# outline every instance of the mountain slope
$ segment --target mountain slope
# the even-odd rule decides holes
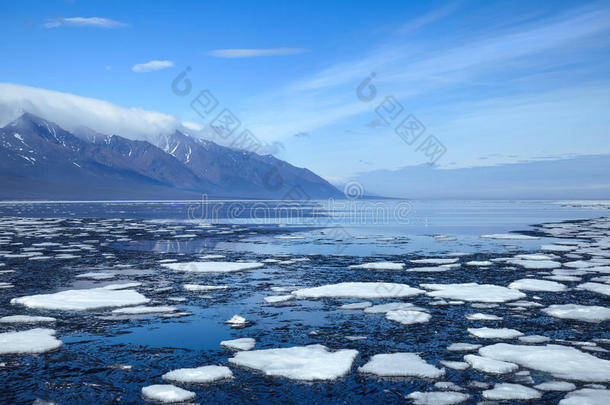
[[[108,136],[89,132],[85,135],[77,136],[48,121],[27,113],[0,130],[0,199],[43,199],[200,198],[202,193],[217,197],[281,198],[294,186],[300,186],[307,196],[313,198],[335,196],[339,193],[327,182],[305,169],[299,169],[277,159],[238,151],[176,133],[166,140],[174,143],[170,154],[146,141],[134,141],[116,135]],[[264,180],[276,171],[283,181],[282,187],[267,187],[273,182]]]

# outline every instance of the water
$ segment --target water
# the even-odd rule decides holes
[[[433,317],[430,323],[406,326],[386,320],[384,316],[337,309],[340,304],[358,301],[350,299],[296,300],[274,305],[264,304],[263,297],[280,294],[269,290],[275,286],[312,286],[349,281],[383,281],[409,284],[471,282],[504,285],[535,273],[528,269],[504,270],[498,263],[487,269],[463,266],[459,271],[436,273],[412,273],[347,269],[349,265],[382,260],[402,262],[423,257],[439,257],[451,252],[474,253],[466,260],[481,260],[537,251],[541,245],[556,239],[541,234],[536,224],[596,218],[609,214],[607,210],[578,208],[542,201],[383,201],[309,202],[300,206],[297,216],[283,209],[280,202],[250,202],[225,202],[0,203],[0,262],[15,273],[0,273],[0,282],[11,282],[15,287],[0,289],[0,316],[19,314],[53,316],[59,319],[53,327],[65,345],[58,351],[37,356],[19,355],[0,356],[0,394],[2,403],[29,403],[38,398],[64,403],[142,402],[140,390],[145,385],[162,383],[160,376],[172,369],[226,363],[233,353],[220,347],[219,341],[241,337],[255,337],[258,349],[321,343],[333,349],[354,348],[360,353],[349,375],[334,382],[298,383],[282,378],[265,377],[256,371],[230,366],[236,377],[229,382],[185,387],[198,393],[198,401],[213,403],[290,403],[294,402],[333,403],[373,403],[401,401],[408,392],[430,390],[435,381],[412,379],[381,379],[356,372],[373,354],[403,351],[420,352],[425,360],[437,366],[439,360],[459,360],[463,354],[447,352],[445,348],[453,342],[479,342],[467,333],[466,327],[513,327],[529,334],[545,334],[553,339],[589,340],[610,337],[605,326],[574,321],[556,321],[533,308],[516,311],[505,305],[489,310],[475,310],[468,305],[430,306],[431,299],[423,295],[407,300],[428,309]],[[131,317],[110,316],[107,310],[76,312],[32,310],[9,304],[10,298],[77,288],[88,288],[129,281],[142,282],[138,290],[156,304],[176,306],[193,315],[170,319],[154,315]],[[309,261],[287,265],[269,264],[261,269],[236,273],[193,274],[174,272],[159,265],[160,259],[194,260],[211,253],[225,255],[227,261],[260,261],[270,258],[308,257]],[[599,293],[569,291],[565,293],[535,293],[545,305],[570,302],[607,306],[607,298]],[[443,379],[466,387],[469,381],[512,381],[513,376],[489,376],[469,370],[460,372],[449,370]],[[538,240],[506,240],[480,239],[481,234],[504,233],[518,230],[542,237]],[[228,285],[229,289],[204,293],[185,292],[181,287],[185,283]],[[506,318],[503,322],[466,322],[464,315],[471,312],[492,313]],[[114,281],[78,280],[74,275],[93,271],[116,272]],[[33,251],[52,257],[64,253],[78,256],[70,259],[33,260],[29,257],[10,257]],[[236,313],[252,322],[244,329],[233,329],[223,323]],[[28,325],[1,326],[0,332],[29,329]],[[554,404],[563,394],[547,393],[543,399]],[[532,371],[536,383],[549,380],[551,376]],[[472,401],[481,400],[480,390],[468,388]],[[367,336],[367,340],[349,341],[345,336]],[[447,235],[456,240],[438,241],[434,235]],[[36,248],[33,244],[42,242],[59,244]],[[607,353],[596,353],[597,357],[608,358]]]

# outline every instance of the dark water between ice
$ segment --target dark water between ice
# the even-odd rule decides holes
[[[0,316],[19,314],[52,316],[59,319],[53,327],[64,344],[60,350],[42,355],[0,355],[0,403],[30,403],[37,398],[62,403],[142,403],[141,387],[162,382],[160,376],[173,369],[215,364],[227,365],[233,353],[218,346],[221,340],[252,336],[257,341],[256,349],[283,347],[320,343],[333,349],[352,348],[360,352],[351,372],[340,380],[321,383],[298,383],[231,366],[235,379],[211,385],[185,387],[197,393],[198,403],[375,403],[404,402],[404,396],[413,391],[431,391],[434,381],[411,379],[381,379],[357,373],[356,369],[374,354],[403,351],[418,352],[428,362],[437,366],[439,360],[460,360],[463,354],[447,352],[446,347],[453,342],[480,342],[467,333],[466,327],[509,327],[558,339],[589,341],[595,338],[610,338],[607,323],[595,324],[551,319],[534,308],[517,312],[506,306],[482,311],[505,317],[503,322],[466,322],[464,314],[477,311],[466,305],[429,306],[430,297],[420,296],[407,300],[429,309],[433,319],[427,324],[407,326],[388,321],[384,316],[337,309],[340,304],[358,301],[349,299],[295,300],[273,305],[265,304],[263,297],[277,294],[269,289],[275,286],[313,286],[348,281],[384,281],[411,284],[473,282],[506,285],[533,272],[525,269],[506,271],[497,263],[486,269],[466,266],[455,272],[431,273],[349,270],[348,265],[371,261],[407,262],[420,257],[438,257],[451,252],[475,253],[466,260],[484,260],[505,255],[532,252],[554,239],[546,237],[534,241],[481,239],[479,235],[517,231],[536,234],[535,224],[608,216],[608,210],[574,208],[548,202],[522,201],[420,201],[401,206],[399,201],[383,201],[381,205],[361,201],[328,208],[328,202],[311,203],[294,216],[278,209],[277,203],[270,201],[264,215],[253,216],[255,202],[206,203],[217,208],[213,216],[205,216],[200,202],[100,203],[0,203],[0,271],[13,269],[14,273],[0,273],[0,282],[9,282],[15,287],[0,289]],[[157,315],[134,317],[111,317],[108,311],[64,312],[27,309],[9,304],[10,298],[77,288],[88,288],[126,281],[142,282],[137,290],[158,304],[177,306],[192,316],[165,319]],[[306,257],[310,260],[287,265],[267,264],[263,269],[234,273],[196,274],[174,272],[159,265],[159,259],[198,260],[203,254],[223,254],[227,261]],[[470,381],[514,381],[515,376],[491,376],[471,371],[447,370],[444,380],[466,387],[473,403],[481,400],[480,389],[467,388]],[[536,293],[544,303],[578,303],[608,306],[608,298],[600,294],[572,290],[562,293]],[[76,257],[68,259],[31,260],[27,257],[11,257],[42,241],[61,244],[40,250],[45,256],[57,256],[56,249],[69,249]],[[228,289],[204,294],[185,291],[180,287],[185,283],[228,285]],[[98,270],[117,273],[116,279],[109,281],[78,280],[74,275]],[[252,322],[244,329],[232,329],[223,322],[237,313]],[[28,325],[0,325],[0,332],[29,329]],[[564,394],[547,392],[542,400],[555,404]],[[536,383],[552,379],[547,375],[531,372]],[[367,336],[366,340],[349,341],[345,336]],[[456,240],[438,241],[434,235],[446,235]],[[386,206],[387,221],[379,206]],[[606,353],[596,353],[597,357],[610,358]]]

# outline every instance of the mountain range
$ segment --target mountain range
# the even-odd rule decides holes
[[[0,200],[41,200],[174,199],[200,199],[203,193],[212,198],[237,198],[302,200],[334,197],[339,198],[343,195],[328,182],[308,169],[296,167],[271,155],[263,155],[222,146],[207,140],[192,137],[178,131],[154,137],[154,141],[133,140],[117,135],[103,135],[89,129],[70,132],[51,122],[29,113],[24,115],[0,129]]]

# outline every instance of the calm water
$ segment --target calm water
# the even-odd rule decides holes
[[[233,353],[218,346],[221,340],[243,337],[255,337],[258,349],[321,343],[333,349],[354,348],[360,352],[355,367],[361,366],[373,354],[401,351],[420,352],[428,362],[437,365],[439,360],[459,360],[462,355],[444,350],[452,342],[471,342],[464,318],[470,304],[430,308],[426,295],[408,301],[429,308],[434,319],[428,324],[406,326],[388,321],[381,315],[366,315],[359,311],[337,310],[338,306],[354,299],[296,300],[274,305],[265,304],[262,298],[272,295],[271,286],[312,286],[347,281],[379,281],[400,282],[415,286],[424,283],[478,282],[505,285],[528,274],[528,270],[503,271],[494,264],[489,270],[463,267],[459,272],[425,273],[372,272],[347,270],[349,265],[382,260],[405,262],[412,259],[455,252],[475,253],[468,260],[483,260],[504,255],[535,251],[553,237],[530,241],[481,239],[479,235],[517,231],[538,234],[537,224],[608,216],[608,210],[574,208],[548,202],[526,201],[385,201],[309,202],[299,205],[296,213],[276,202],[205,202],[96,203],[0,203],[0,270],[15,270],[11,273],[0,273],[0,282],[12,283],[13,288],[0,289],[0,316],[19,314],[55,316],[58,320],[54,327],[64,346],[58,351],[38,356],[17,355],[0,356],[1,403],[31,403],[35,398],[65,403],[142,402],[140,391],[144,385],[162,383],[159,376],[175,368],[226,363]],[[388,380],[361,375],[354,370],[345,378],[329,383],[302,384],[279,378],[267,378],[254,371],[231,367],[236,377],[229,382],[187,388],[198,393],[197,401],[213,403],[377,403],[402,401],[403,396],[415,390],[430,390],[435,381],[410,379]],[[109,316],[109,311],[65,312],[26,309],[9,304],[11,297],[101,286],[124,281],[142,282],[138,290],[156,304],[173,305],[193,315],[167,319],[157,315],[133,317]],[[557,322],[532,309],[518,313],[504,306],[486,312],[506,317],[504,322],[471,323],[467,326],[514,327],[528,333],[543,333],[555,339],[587,340],[610,337],[606,328],[592,327],[568,321]],[[197,260],[204,254],[223,254],[227,261],[305,257],[310,260],[289,265],[270,264],[261,269],[236,273],[197,274],[177,273],[162,267],[158,260]],[[605,298],[597,293],[536,293],[546,304],[572,302],[604,304]],[[515,376],[495,377],[468,371],[447,370],[446,380],[466,387],[471,380],[487,382],[510,381]],[[227,285],[231,288],[206,294],[183,291],[183,283]],[[76,274],[100,270],[117,274],[113,281],[78,280]],[[59,245],[36,250],[51,259],[39,260],[18,256],[42,241]],[[238,313],[252,322],[246,329],[232,329],[223,322]],[[28,329],[26,325],[0,326],[0,332]],[[543,398],[553,404],[563,395],[551,392]],[[65,260],[54,257],[63,249],[76,256]],[[479,390],[468,390],[474,402],[481,399]],[[537,383],[550,377],[531,372]],[[367,340],[349,341],[345,336],[366,336]],[[437,241],[440,234],[456,240]]]

